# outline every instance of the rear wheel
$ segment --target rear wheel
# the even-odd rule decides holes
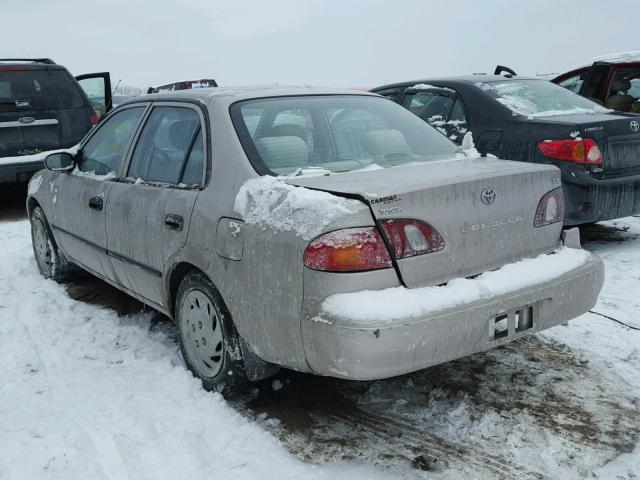
[[[233,326],[230,315],[219,293],[203,273],[193,271],[185,277],[179,287],[177,294],[175,316],[180,335],[180,348],[186,364],[193,374],[201,380],[205,389],[222,393],[229,393],[235,387],[246,380],[237,333]]]
[[[65,280],[72,269],[71,265],[59,250],[53,237],[49,224],[41,207],[37,206],[32,212],[30,218],[32,242],[34,254],[39,271],[46,278],[50,278],[57,282]]]

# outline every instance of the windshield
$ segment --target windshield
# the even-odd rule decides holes
[[[353,95],[317,96],[283,97],[245,101],[234,104],[231,108],[232,119],[244,148],[257,171],[262,174],[293,175],[314,172],[324,173],[343,172],[361,169],[384,168],[415,162],[427,162],[452,157],[459,151],[458,147],[416,116],[390,100],[378,97]]]
[[[611,111],[587,99],[553,83],[543,80],[509,80],[505,81],[480,82],[475,84],[515,113],[532,118],[556,115],[584,113],[593,114]]]
[[[25,70],[23,71],[0,71],[0,112],[12,112],[75,108],[85,106],[75,84],[64,70]]]

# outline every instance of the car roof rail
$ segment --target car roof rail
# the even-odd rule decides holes
[[[516,72],[510,68],[502,65],[497,65],[494,71],[494,75],[500,75],[504,72],[509,74],[513,76],[517,76]]]
[[[55,64],[55,63],[52,59],[48,58],[0,58],[0,62],[4,62],[8,63],[11,62],[27,62],[36,63],[51,64]]]

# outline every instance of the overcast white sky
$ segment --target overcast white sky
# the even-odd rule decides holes
[[[2,27],[0,31],[0,57],[47,56],[68,67],[73,74],[110,70],[114,81],[144,87],[185,79],[214,78],[222,85],[268,83],[374,87],[387,82],[443,75],[491,72],[497,63],[508,65],[520,73],[562,72],[584,63],[594,56],[619,51],[640,50],[640,0],[621,0],[611,3],[600,0],[395,0],[261,0],[210,1],[198,0],[158,0],[143,3],[130,0],[89,1],[85,0],[0,0]]]

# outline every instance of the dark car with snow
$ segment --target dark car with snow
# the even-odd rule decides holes
[[[155,93],[176,91],[193,89],[210,88],[218,87],[218,84],[215,79],[202,79],[196,80],[180,81],[158,86],[147,88],[147,94]]]
[[[630,112],[640,114],[640,51],[625,52],[603,56],[594,59],[592,64],[575,69],[557,76],[551,81],[573,92],[588,98],[608,108],[623,112]]]
[[[554,165],[561,169],[565,198],[565,225],[575,225],[622,217],[640,213],[640,116],[610,110],[545,80],[515,76],[476,75],[472,76],[413,81],[382,86],[371,90],[399,103],[435,127],[452,140],[461,143],[466,132],[471,130],[477,149],[483,154],[492,154],[500,158],[533,163]]]
[[[407,110],[377,95],[347,90],[291,87],[193,90],[141,96],[116,108],[72,151],[48,155],[45,170],[31,179],[27,204],[37,265],[43,276],[62,281],[77,265],[176,320],[185,363],[207,388],[227,391],[237,380],[266,378],[280,367],[346,379],[377,379],[403,374],[494,347],[574,318],[592,308],[603,283],[602,260],[580,248],[577,228],[562,234],[563,196],[557,167],[484,158],[471,151],[465,152]]]
[[[43,168],[43,156],[41,152],[70,147],[78,143],[110,106],[110,82],[108,73],[87,74],[75,78],[62,66],[47,58],[37,59],[0,59],[0,184],[26,183],[35,172]]]

